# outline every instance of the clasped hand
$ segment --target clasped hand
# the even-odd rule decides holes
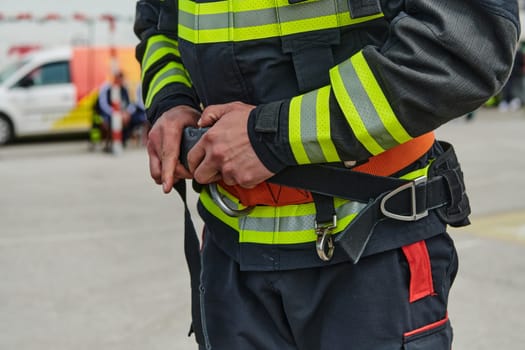
[[[222,180],[228,185],[239,185],[245,188],[251,188],[274,175],[260,161],[250,143],[247,130],[247,123],[250,112],[255,106],[239,102],[233,102],[226,104],[208,106],[201,112],[187,106],[178,106],[167,111],[156,122],[149,133],[147,147],[150,171],[151,176],[157,184],[161,184],[164,192],[169,193],[174,183],[184,178],[193,178],[202,185]],[[182,130],[187,126],[211,127],[187,155],[189,170],[185,169],[179,159]]]

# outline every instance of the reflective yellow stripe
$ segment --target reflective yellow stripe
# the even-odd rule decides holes
[[[295,97],[291,101],[289,111],[289,140],[292,151],[298,164],[317,163],[322,163],[340,160],[332,140],[331,139],[329,107],[330,85],[320,89]]]
[[[360,81],[374,106],[376,111],[384,126],[393,138],[400,144],[407,142],[412,138],[404,128],[397,118],[373,74],[361,51],[352,57],[351,61],[354,66]]]
[[[166,55],[171,54],[175,55],[176,57],[180,57],[180,55],[177,42],[162,35],[158,35],[152,37],[148,40],[146,49],[141,64],[142,70],[142,74],[141,78],[143,79],[144,75],[151,66],[160,59]]]
[[[314,231],[315,213],[315,205],[311,203],[278,207],[264,206],[256,206],[248,216],[237,218],[226,215],[214,202],[207,191],[203,190],[200,196],[201,204],[213,215],[221,221],[239,233],[239,243],[275,244],[293,244],[313,242],[317,239]],[[334,234],[342,232],[367,204],[334,198],[334,204],[338,221]],[[413,179],[427,174],[431,161],[425,167],[411,172],[403,176],[404,179]],[[223,189],[219,187],[219,191],[225,196],[224,200],[233,208],[240,208],[237,200]]]
[[[410,141],[411,137],[396,117],[365,59],[361,51],[346,61],[331,69],[330,75],[335,95],[349,124],[357,138],[371,154],[376,155],[405,142]]]
[[[318,91],[315,90],[304,95],[302,100],[300,113],[301,125],[300,131],[301,141],[311,163],[322,163],[326,162],[324,155],[318,141],[317,132],[317,123],[316,108],[318,97]]]
[[[203,189],[201,192],[199,199],[203,205],[211,214],[230,227],[239,232],[239,217],[233,217],[229,216],[222,211],[215,203],[209,194],[207,190]]]
[[[230,1],[232,0],[214,2],[196,3],[192,1],[179,0],[179,37],[196,44],[232,41],[240,41],[261,39],[312,31],[339,27],[361,23],[382,17],[382,13],[360,18],[352,19],[350,15],[347,0],[306,1],[299,4],[290,5],[287,0]]]
[[[316,110],[317,139],[322,150],[326,162],[334,162],[341,161],[331,137],[330,115],[329,106],[329,100],[331,89],[329,85],[320,89],[317,97]]]
[[[314,230],[315,218],[315,205],[311,203],[299,205],[292,205],[279,207],[263,206],[258,206],[247,216],[238,218],[234,218],[227,215],[219,208],[215,204],[207,191],[202,191],[200,198],[201,202],[207,210],[224,223],[235,230],[239,232],[239,241],[246,243],[277,244],[288,244],[301,243],[315,241],[316,237]],[[334,199],[339,226],[334,230],[334,233],[342,231],[366,204],[339,199]],[[239,208],[235,201],[230,201],[230,197],[226,196],[225,201],[234,208]],[[225,193],[224,192],[219,188],[220,193]]]
[[[148,108],[150,107],[154,97],[163,87],[171,83],[181,83],[189,87],[192,86],[186,74],[184,69],[180,63],[175,62],[171,62],[161,69],[154,77],[151,82],[149,86],[145,103],[145,107]]]
[[[243,230],[240,236],[240,243],[278,244],[295,244],[312,242],[316,241],[317,237],[313,228],[313,225],[302,230],[291,231],[261,232],[259,231]],[[334,235],[340,232],[357,216],[357,213],[353,213],[338,220],[338,227],[333,231]]]
[[[330,70],[330,77],[334,93],[346,119],[353,131],[356,137],[359,141],[372,155],[376,155],[385,151],[368,132],[366,127],[361,119],[352,99],[348,93],[340,73],[341,64]]]
[[[302,141],[301,128],[301,107],[303,96],[304,95],[300,95],[291,99],[289,110],[289,142],[293,153],[296,160],[298,164],[309,164],[309,159],[305,149]]]
[[[401,179],[412,180],[423,176],[427,176],[428,172],[429,169],[434,160],[430,160],[426,166],[420,169],[415,170],[404,175],[399,178]]]
[[[187,86],[191,87],[189,76],[183,65],[177,62],[171,62],[156,73],[152,80],[146,93],[145,107],[149,108],[155,95],[163,87],[170,83],[182,83]],[[142,72],[141,79],[144,80],[145,75],[151,67],[165,56],[171,54],[177,57],[180,57],[180,55],[177,42],[163,35],[156,35],[148,39],[147,45],[144,56],[141,63],[142,67]]]

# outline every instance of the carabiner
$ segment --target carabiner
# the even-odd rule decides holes
[[[217,188],[217,183],[212,183],[208,185],[210,194],[213,200],[219,207],[224,213],[232,217],[236,217],[245,216],[249,214],[254,208],[254,206],[249,206],[242,209],[236,209],[231,207],[224,201],[223,197],[219,192]]]
[[[330,261],[333,256],[334,251],[335,247],[332,234],[333,230],[337,225],[337,218],[334,214],[332,223],[321,224],[315,223],[315,232],[317,236],[316,245],[316,250],[318,255],[321,260],[326,261]]]

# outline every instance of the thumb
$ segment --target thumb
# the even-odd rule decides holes
[[[211,105],[205,108],[202,113],[200,118],[198,121],[198,127],[205,127],[213,125],[216,122],[225,114],[230,110],[229,104],[219,104],[215,105]]]

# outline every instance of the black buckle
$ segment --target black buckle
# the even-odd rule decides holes
[[[428,214],[428,208],[420,212],[417,211],[416,191],[416,187],[427,182],[427,176],[422,176],[404,184],[393,190],[389,192],[381,199],[380,208],[382,213],[387,217],[398,220],[405,221],[416,221],[427,216]],[[390,211],[386,209],[386,204],[388,200],[395,196],[399,193],[406,190],[410,190],[411,210],[411,215],[407,215],[397,214]]]

